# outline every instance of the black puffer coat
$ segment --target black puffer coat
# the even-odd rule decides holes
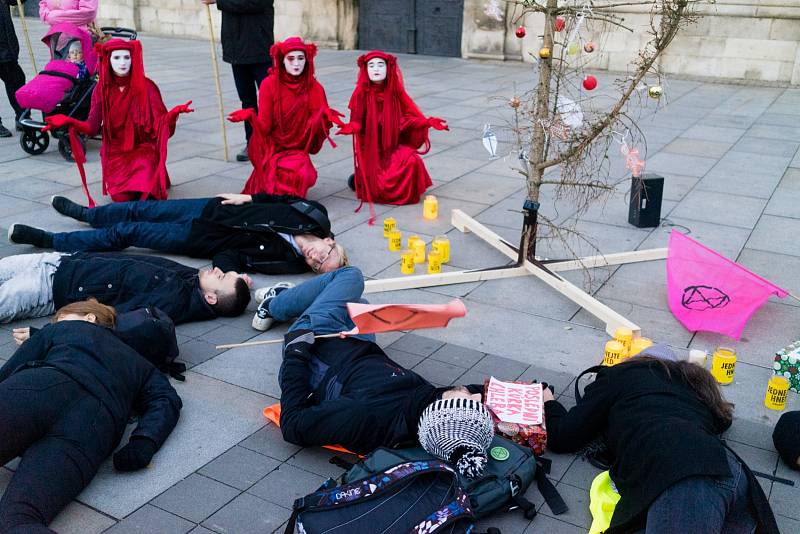
[[[217,7],[222,13],[222,20],[221,39],[223,51],[223,61],[233,64],[244,64],[267,63],[271,62],[269,51],[274,41],[273,27],[274,23],[274,15],[273,0],[216,0]]]

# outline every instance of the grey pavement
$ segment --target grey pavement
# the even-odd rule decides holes
[[[185,404],[179,425],[148,469],[133,474],[115,474],[108,461],[92,484],[56,520],[52,528],[61,533],[194,532],[259,533],[281,530],[296,497],[315,490],[324,479],[342,472],[328,462],[331,452],[288,445],[261,414],[261,408],[278,400],[279,348],[215,350],[214,344],[281,337],[286,326],[261,334],[251,329],[250,315],[178,327],[182,358],[190,368],[186,382],[175,384]],[[587,213],[578,226],[602,253],[666,246],[670,229],[678,228],[795,293],[800,295],[800,151],[800,89],[729,85],[671,79],[661,102],[647,102],[637,117],[647,139],[648,170],[666,176],[662,227],[643,230],[627,225],[626,186]],[[479,382],[491,374],[505,379],[542,380],[555,384],[567,405],[574,375],[600,360],[607,336],[598,320],[531,277],[370,295],[372,302],[442,303],[456,295],[465,301],[469,314],[445,329],[381,335],[379,341],[395,359],[438,384]],[[504,126],[511,118],[504,99],[532,88],[534,76],[529,65],[403,55],[400,60],[409,90],[425,113],[449,119],[451,132],[432,132],[432,151],[425,157],[443,213],[436,222],[423,221],[420,206],[376,206],[380,217],[393,215],[402,231],[418,233],[426,239],[446,232],[452,241],[451,270],[507,264],[505,258],[475,237],[451,228],[446,210],[460,208],[514,243],[518,238],[525,183],[511,168],[514,158],[489,159],[479,140],[485,122],[497,127],[501,156],[512,152]],[[665,261],[569,273],[567,277],[643,327],[643,333],[680,350],[732,345],[740,355],[734,384],[724,387],[724,395],[736,404],[736,420],[727,437],[756,470],[795,480],[797,487],[762,480],[785,532],[800,531],[800,476],[779,463],[769,435],[779,414],[765,409],[762,403],[773,352],[798,338],[799,302],[772,298],[752,319],[738,343],[714,334],[686,332],[666,306]],[[168,148],[173,199],[240,191],[251,165],[223,161],[215,94],[206,42],[143,36],[147,75],[158,83],[168,108],[192,98],[196,113],[182,117]],[[76,168],[62,159],[54,147],[36,158],[23,153],[16,138],[0,140],[0,228],[17,221],[63,230],[81,227],[51,210],[47,199],[56,192],[83,201]],[[337,150],[327,146],[314,159],[320,179],[309,195],[328,206],[336,234],[369,278],[399,277],[399,256],[388,251],[379,226],[369,227],[345,181],[353,166],[350,139],[337,137]],[[571,509],[566,515],[553,516],[532,488],[528,495],[541,506],[541,514],[530,523],[516,513],[484,522],[510,532],[585,532],[589,524],[588,487],[596,471],[578,456],[549,454],[555,463],[551,475]],[[320,51],[316,71],[333,106],[344,111],[355,80],[355,51]],[[98,142],[89,142],[87,170],[95,197],[100,197]],[[226,111],[239,108],[228,65],[220,65]],[[543,191],[543,211],[569,216],[571,205]],[[11,324],[0,328],[0,363],[14,351],[10,335]],[[232,157],[243,145],[241,126],[228,127]],[[29,248],[10,245],[1,238],[0,256],[33,251]],[[0,492],[10,478],[14,462],[0,469]],[[9,124],[10,108],[2,97],[0,113]],[[258,287],[282,278],[255,276]],[[600,87],[610,87],[611,76],[599,72]],[[558,247],[542,244],[542,253],[558,255]],[[612,170],[624,179],[618,158],[612,158]],[[41,25],[28,20],[34,36],[43,33]],[[46,49],[37,46],[39,66],[44,65]],[[798,410],[798,395],[791,393],[789,407]],[[24,49],[20,59],[27,74],[31,72]],[[178,258],[201,268],[208,261]]]

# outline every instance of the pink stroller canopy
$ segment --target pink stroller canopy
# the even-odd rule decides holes
[[[72,42],[76,40],[80,42],[82,49],[84,62],[88,70],[91,75],[95,74],[97,66],[97,57],[94,50],[91,36],[88,32],[69,23],[59,23],[52,26],[42,39],[42,42],[50,47],[51,58],[52,60],[66,59],[69,47]]]

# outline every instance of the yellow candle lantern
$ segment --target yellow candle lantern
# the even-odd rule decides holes
[[[630,354],[633,337],[633,333],[631,329],[626,327],[618,327],[615,331],[613,338],[623,344],[624,348],[624,357],[626,357]]]
[[[789,382],[787,378],[783,376],[775,375],[769,379],[764,402],[765,406],[770,409],[780,411],[784,409],[786,405],[789,387]]]
[[[392,230],[389,234],[388,239],[388,243],[389,251],[397,251],[401,250],[402,246],[402,235],[400,231],[396,230]]]
[[[611,340],[606,343],[603,362],[603,365],[608,366],[616,365],[625,359],[625,354],[624,345],[620,342],[616,340]]]
[[[397,228],[397,223],[395,218],[391,217],[388,217],[383,220],[383,234],[385,238],[389,238],[391,233]]]
[[[730,348],[718,347],[713,354],[711,368],[711,373],[718,382],[723,385],[730,384],[734,378],[736,361],[737,359],[735,350]]]
[[[645,349],[652,346],[654,342],[650,339],[645,337],[638,337],[633,339],[631,343],[631,347],[629,353],[629,357],[633,356],[640,353]]]
[[[436,219],[438,216],[438,199],[433,195],[427,195],[424,200],[423,205],[423,217],[426,219]]]
[[[428,255],[428,274],[436,274],[441,273],[442,262],[440,253],[435,251],[431,251]]]
[[[415,263],[424,263],[426,258],[426,245],[423,240],[418,238],[418,239],[414,241],[411,247],[414,253],[414,259]]]
[[[450,260],[450,245],[449,238],[445,235],[440,235],[435,237],[432,243],[432,250],[440,253],[442,263],[448,263]]]
[[[412,250],[404,250],[401,255],[401,274],[413,274],[415,270],[414,253]]]

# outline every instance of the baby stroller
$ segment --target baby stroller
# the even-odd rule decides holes
[[[39,155],[49,147],[51,133],[58,141],[58,152],[68,161],[73,161],[67,128],[44,132],[40,131],[45,125],[44,118],[50,115],[63,114],[81,120],[87,120],[91,106],[91,96],[97,81],[97,57],[94,50],[91,35],[85,30],[68,23],[59,23],[51,27],[41,40],[49,47],[51,59],[40,73],[17,91],[16,96],[20,106],[24,107],[19,123],[23,129],[19,144],[25,152],[32,155]],[[134,40],[138,35],[133,29],[102,27],[103,34]],[[42,121],[35,120],[32,115],[34,109],[42,112]],[[85,149],[85,140],[81,139]]]

